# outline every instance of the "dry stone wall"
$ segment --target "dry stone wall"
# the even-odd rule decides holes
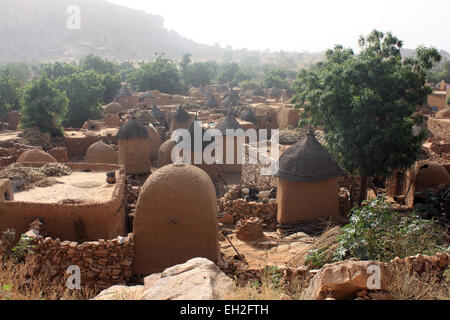
[[[274,230],[276,227],[277,204],[275,202],[271,203],[255,202],[248,202],[243,199],[237,199],[237,196],[241,187],[237,185],[224,195],[224,197],[219,200],[218,213],[229,214],[233,217],[235,223],[241,220],[246,220],[250,218],[255,217],[262,219],[264,223],[269,228]]]
[[[130,279],[132,275],[132,267],[134,256],[134,252],[133,247],[134,245],[132,233],[125,237],[120,237],[110,240],[105,240],[101,239],[97,241],[79,243],[68,241],[61,241],[59,238],[53,239],[49,237],[44,238],[40,236],[35,230],[31,230],[27,235],[32,233],[38,236],[31,237],[30,243],[33,253],[27,256],[28,276],[33,277],[39,275],[44,275],[50,278],[52,283],[56,283],[66,281],[67,276],[66,272],[68,267],[74,265],[79,266],[81,273],[81,286],[104,289],[113,285],[126,284]]]

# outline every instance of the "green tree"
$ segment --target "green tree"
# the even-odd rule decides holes
[[[219,83],[224,84],[228,83],[233,81],[235,75],[240,69],[239,64],[235,62],[230,62],[232,63],[227,63],[223,64],[218,78]]]
[[[435,67],[430,73],[429,76],[429,80],[433,82],[437,83],[443,80],[447,83],[450,83],[450,60],[446,60],[448,61],[443,62]]]
[[[107,74],[103,75],[101,75],[101,80],[102,84],[105,89],[103,94],[103,98],[102,100],[104,104],[107,104],[113,101],[116,94],[117,94],[121,87],[121,80],[119,75]]]
[[[41,79],[34,78],[26,87],[23,98],[23,103],[21,125],[22,128],[39,128],[40,131],[47,133],[53,136],[61,136],[62,134],[61,120],[67,110],[68,103],[68,99],[65,93],[57,89],[52,81],[50,80],[44,75]]]
[[[180,74],[175,63],[171,60],[166,58],[162,55],[159,55],[154,63],[141,63],[139,68],[130,76],[130,82],[133,88],[134,89],[139,91],[154,90],[158,90],[165,93],[173,94],[177,94],[183,91]]]
[[[286,71],[280,69],[270,68],[264,72],[263,87],[268,88],[277,87],[281,89],[286,89],[289,87],[288,74]]]
[[[2,116],[6,113],[12,110],[16,110],[20,109],[20,101],[22,94],[22,85],[20,81],[12,77],[7,74],[0,74],[0,116]]]
[[[208,63],[198,62],[188,65],[184,73],[184,82],[186,87],[195,86],[195,87],[204,86],[210,84],[214,77],[215,76],[214,71]]]
[[[47,64],[43,66],[42,71],[47,77],[53,80],[63,77],[69,76],[77,72],[78,70],[78,66],[74,64],[56,62],[53,64]]]
[[[426,76],[434,62],[440,61],[440,55],[437,50],[420,47],[416,50],[416,57],[402,60],[400,52],[403,43],[390,33],[385,34],[375,30],[367,37],[359,40],[361,51],[358,56],[351,50],[339,46],[327,51],[325,61],[317,64],[310,70],[300,72],[294,86],[296,93],[293,100],[297,107],[304,107],[304,117],[311,117],[312,123],[323,127],[329,148],[344,169],[351,173],[360,175],[363,179],[363,197],[367,184],[367,178],[377,175],[382,176],[390,175],[394,170],[409,167],[416,161],[425,133],[413,134],[413,127],[420,123],[421,118],[414,116],[415,108],[423,103],[431,89],[425,85]]]
[[[105,92],[105,88],[102,83],[102,76],[91,70],[82,72],[78,72],[69,76],[58,79],[57,85],[60,90],[65,91],[69,100],[68,111],[63,122],[70,126],[77,127],[81,127],[86,120],[88,120],[92,112],[97,109],[103,101]]]
[[[80,67],[83,71],[92,70],[99,74],[107,74],[116,75],[118,72],[115,65],[111,62],[98,56],[95,56],[91,54],[87,56],[80,61]]]

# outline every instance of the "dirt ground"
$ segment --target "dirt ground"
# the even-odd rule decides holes
[[[250,269],[256,269],[264,267],[268,265],[273,266],[282,266],[287,264],[292,259],[309,248],[309,246],[316,238],[308,236],[306,233],[300,232],[284,238],[281,238],[277,232],[264,232],[264,238],[258,241],[252,242],[245,242],[236,238],[235,234],[229,234],[228,237],[233,245],[238,251],[240,255],[244,257]],[[232,257],[236,255],[236,252],[225,237],[220,237],[220,250],[225,256]]]
[[[17,201],[47,203],[56,203],[62,200],[70,199],[73,200],[80,200],[83,202],[106,202],[111,200],[115,185],[106,183],[106,172],[73,172],[71,175],[55,178],[57,183],[53,186],[42,188],[36,188],[14,194],[14,200]]]

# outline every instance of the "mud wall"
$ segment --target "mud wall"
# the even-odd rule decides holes
[[[12,201],[8,201],[0,203],[0,232],[10,228],[16,229],[18,235],[27,231],[29,222],[40,218],[45,222],[48,233],[59,238],[72,241],[92,241],[100,238],[109,239],[125,234],[126,227],[125,220],[125,202],[124,198],[125,178],[124,167],[115,165],[98,164],[66,163],[75,171],[83,171],[87,169],[94,171],[116,171],[117,181],[113,192],[112,199],[106,202],[99,203],[93,202],[89,203],[71,204],[45,203],[39,203]],[[38,166],[43,164],[28,164],[25,165],[33,165]]]
[[[66,146],[69,159],[81,157],[83,158],[84,157],[89,146],[96,142],[100,140],[100,136],[92,136],[74,137],[66,136],[65,139]]]

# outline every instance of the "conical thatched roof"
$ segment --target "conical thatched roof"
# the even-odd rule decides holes
[[[212,137],[205,131],[207,130],[200,126],[200,125],[196,118],[191,124],[187,130],[189,131],[191,139],[191,150],[194,151],[200,151],[195,145],[195,139],[200,139],[201,143],[201,150],[203,150],[214,141],[211,138],[210,141],[203,141],[203,137]],[[199,138],[195,136],[197,130],[199,133],[199,128],[201,131],[201,137]]]
[[[156,106],[153,106],[152,110],[152,114],[154,118],[160,120],[160,119],[164,119],[165,118],[165,114]]]
[[[225,85],[220,85],[217,89],[218,92],[223,93],[228,92],[229,90],[229,88]]]
[[[218,107],[219,105],[219,104],[214,96],[215,95],[211,95],[208,100],[205,104],[205,106],[210,107]]]
[[[277,88],[279,87],[273,86],[275,87],[272,87],[268,94],[270,98],[271,97],[279,97],[282,93],[281,89]]]
[[[121,140],[136,138],[148,138],[149,134],[145,126],[134,118],[129,119],[124,125],[122,125],[118,131],[117,136],[118,139]]]
[[[239,123],[235,118],[231,112],[229,112],[227,116],[223,121],[218,124],[217,123],[216,129],[220,130],[224,136],[226,134],[227,129],[235,130],[240,129],[242,129],[242,127]]]
[[[223,101],[223,105],[226,107],[238,106],[239,104],[239,93],[233,90],[229,92],[223,97],[225,97]]]
[[[183,105],[180,105],[177,110],[173,117],[173,119],[174,119],[180,123],[183,123],[188,121],[192,118],[191,117],[188,112],[186,112],[182,106]]]
[[[242,113],[240,118],[245,121],[252,122],[250,123],[257,124],[258,120],[252,110],[248,109],[250,110],[247,110]]]
[[[328,152],[316,139],[312,129],[308,134],[298,142],[285,151],[281,156],[279,160],[279,169],[275,176],[292,182],[321,182],[338,176],[342,174],[341,170],[336,162]]]

